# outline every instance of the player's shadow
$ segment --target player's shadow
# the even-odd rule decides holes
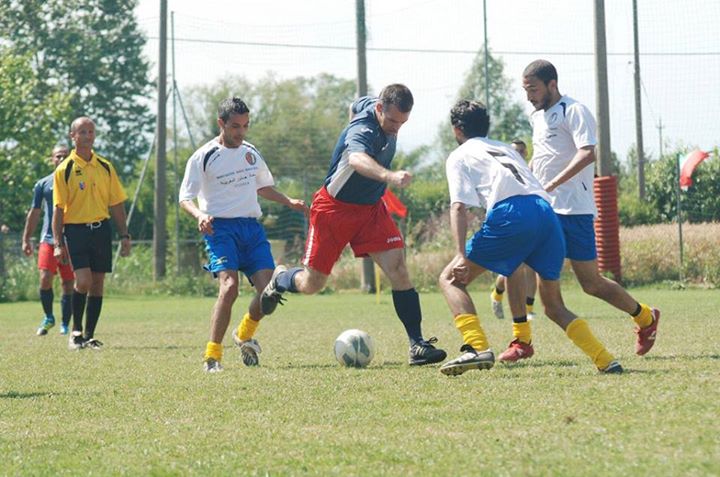
[[[291,363],[287,363],[280,366],[277,366],[277,368],[290,369],[321,369],[332,368],[336,368],[340,365],[334,363],[318,364],[303,364]]]
[[[644,356],[642,360],[660,361],[689,360],[687,361],[702,360],[720,360],[720,354],[701,354],[697,355],[658,355]]]
[[[108,352],[126,350],[146,350],[150,351],[165,350],[176,350],[189,349],[187,350],[197,349],[197,346],[190,345],[184,346],[173,345],[155,346],[128,345],[127,345],[114,345],[110,348],[108,348],[103,352]]]
[[[55,392],[24,392],[11,391],[0,394],[0,399],[30,399],[40,397],[46,397],[58,394],[60,394]]]

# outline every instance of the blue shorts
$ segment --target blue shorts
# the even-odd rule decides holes
[[[566,244],[566,258],[579,261],[590,261],[597,259],[594,225],[594,218],[592,214],[578,215],[563,215],[557,214],[563,230]]]
[[[539,274],[543,280],[559,280],[565,256],[565,243],[560,222],[548,202],[536,195],[527,196],[514,196],[497,203],[488,213],[482,226],[466,244],[466,255],[468,259],[487,269],[508,277],[524,262]]]
[[[218,272],[226,270],[241,271],[249,278],[258,271],[265,269],[273,270],[275,266],[270,245],[266,237],[264,229],[260,223],[254,218],[215,218],[212,224],[214,233],[210,235],[204,234],[209,263],[203,267],[212,273],[215,278]]]

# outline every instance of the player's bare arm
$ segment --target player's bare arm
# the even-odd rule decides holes
[[[27,256],[31,256],[33,252],[33,248],[31,240],[31,237],[37,227],[41,213],[41,209],[37,208],[30,208],[26,217],[26,221],[23,233],[22,242],[22,251]]]
[[[67,258],[65,249],[62,245],[64,242],[63,238],[64,218],[64,209],[60,207],[55,207],[52,222],[52,230],[54,241],[54,246],[53,255],[59,262],[64,264],[67,263]]]
[[[566,168],[562,171],[546,185],[545,183],[545,189],[547,192],[551,192],[564,183],[573,177],[589,165],[596,161],[595,149],[594,146],[586,146],[579,149]]]
[[[180,201],[180,207],[198,221],[198,230],[203,233],[210,235],[213,234],[213,229],[212,224],[214,217],[204,213],[199,209],[197,207],[193,201],[190,200]]]
[[[264,187],[257,190],[258,195],[264,198],[281,204],[291,209],[302,212],[307,215],[310,212],[304,200],[291,198],[276,189],[272,186],[267,187]]]
[[[116,225],[117,230],[121,240],[121,248],[120,255],[124,257],[129,256],[131,248],[131,238],[128,232],[127,225],[127,217],[124,206],[124,202],[109,207],[112,218]]]
[[[367,154],[360,152],[352,152],[349,157],[349,164],[355,171],[362,175],[371,179],[393,185],[400,188],[404,188],[408,186],[412,180],[412,173],[403,170],[393,171],[385,168]]]
[[[455,265],[453,268],[453,276],[455,281],[464,284],[468,283],[469,274],[469,270],[466,263],[465,252],[465,243],[467,235],[467,216],[465,204],[459,202],[455,202],[451,204],[450,215],[451,231],[453,236],[456,249],[456,254]]]

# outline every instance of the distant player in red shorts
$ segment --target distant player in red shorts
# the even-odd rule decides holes
[[[37,227],[41,213],[43,213],[43,222],[41,238],[38,248],[38,268],[40,272],[40,288],[39,293],[44,315],[43,321],[37,331],[38,336],[46,335],[55,324],[53,309],[54,294],[53,289],[53,278],[59,270],[62,281],[62,295],[61,302],[62,320],[59,334],[66,335],[68,331],[69,321],[72,315],[71,300],[74,281],[74,276],[70,263],[59,263],[53,255],[54,241],[51,228],[53,211],[53,173],[37,181],[34,187],[32,204],[26,218],[22,241],[22,250],[26,256],[30,256],[34,253],[31,238]],[[51,162],[55,168],[70,154],[68,148],[64,146],[56,146],[52,151]]]
[[[389,169],[395,153],[398,130],[408,120],[414,102],[412,94],[406,86],[394,83],[384,88],[378,98],[362,97],[351,105],[351,120],[338,139],[327,176],[322,187],[314,196],[310,214],[310,223],[303,266],[288,270],[282,266],[277,267],[270,282],[263,292],[261,302],[264,314],[270,315],[281,300],[284,292],[312,294],[321,290],[346,245],[349,244],[357,257],[371,257],[391,281],[393,301],[397,315],[403,324],[410,342],[409,365],[421,365],[443,361],[447,354],[432,345],[437,339],[424,340],[421,330],[422,318],[419,297],[409,277],[404,258],[404,241],[381,199],[388,184],[403,188],[410,184],[412,177],[408,171]]]

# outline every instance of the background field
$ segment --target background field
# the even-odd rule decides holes
[[[566,302],[585,318],[627,368],[623,376],[601,376],[546,317],[534,321],[536,356],[524,363],[448,379],[435,368],[410,368],[405,364],[407,347],[387,294],[376,305],[374,297],[356,294],[296,297],[263,323],[257,336],[264,347],[261,368],[244,368],[235,349],[226,348],[225,373],[207,375],[200,370],[212,298],[111,297],[107,300],[97,336],[107,344],[103,351],[70,352],[55,328],[45,339],[32,336],[39,321],[38,303],[0,304],[0,475],[116,474],[145,475],[205,474],[219,475],[720,475],[720,434],[717,430],[720,339],[716,317],[720,294],[711,290],[633,290],[634,295],[663,309],[659,342],[647,358],[634,356],[631,320],[604,304],[570,288]],[[365,329],[378,341],[378,356],[367,370],[344,369],[337,365],[331,353],[334,336],[351,326]],[[436,335],[453,358],[461,342],[440,295],[422,294],[426,336]],[[474,293],[494,349],[501,350],[510,339],[510,323],[490,317],[485,290]],[[248,299],[242,295],[233,322]]]

